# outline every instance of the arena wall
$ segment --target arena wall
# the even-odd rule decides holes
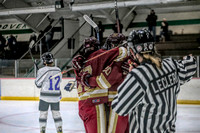
[[[169,23],[169,30],[172,30],[173,34],[199,34],[200,32],[200,11],[190,12],[185,12],[165,13],[157,13],[155,9],[155,11],[158,17],[156,30],[157,35],[161,34],[160,33],[160,24],[163,18],[166,18]],[[20,41],[28,41],[32,32],[33,32],[27,25],[22,23],[15,19],[9,19],[2,21],[0,19],[0,32],[6,37],[10,34],[14,34],[12,35],[17,36],[17,40]],[[136,29],[147,28],[146,18],[149,13],[149,10],[146,11],[136,10],[137,14],[135,18],[129,27],[129,28],[126,32],[124,28],[123,30],[123,34],[127,36],[133,29]],[[98,18],[94,18],[94,22],[98,23],[98,21],[102,21],[103,25],[105,26],[106,30],[104,33],[104,37],[110,36],[109,35],[113,32],[110,26],[111,24],[112,26],[113,22],[106,20]],[[86,24],[79,32],[80,36],[79,41],[82,42],[84,38],[90,36],[91,34],[91,28],[89,24]],[[84,20],[81,16],[79,19],[79,25],[83,24]],[[74,33],[71,29],[65,29],[64,33],[70,32]],[[119,18],[123,18],[122,14]],[[70,24],[69,23],[65,23],[65,26],[67,26],[66,24]],[[76,28],[74,28],[74,32],[75,31]],[[72,27],[76,27],[74,26],[72,25]]]
[[[198,11],[194,12],[186,12],[168,13],[156,13],[157,17],[158,17],[157,22],[156,32],[158,36],[159,35],[161,30],[160,25],[162,24],[160,24],[164,17],[165,18],[166,18],[169,24],[169,30],[172,30],[173,34],[199,34],[200,32],[200,12]],[[140,14],[136,16],[134,21],[133,22],[131,27],[136,28],[140,28],[145,26],[146,22],[147,14]]]
[[[40,89],[38,89],[35,85],[34,80],[35,82],[35,78],[1,78],[0,81],[0,92],[1,100],[39,100]],[[181,85],[181,90],[178,97],[178,103],[183,104],[200,104],[200,88],[199,90],[200,83],[200,79],[198,78],[194,78],[189,82],[188,82],[182,86]],[[73,78],[63,78],[63,80],[60,87],[62,92],[62,101],[78,101],[77,89],[74,89],[70,92],[65,91],[64,88],[64,86],[70,81],[75,79]]]

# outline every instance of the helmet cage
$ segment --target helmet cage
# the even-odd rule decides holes
[[[89,54],[97,50],[98,50],[98,48],[100,45],[99,41],[94,37],[90,37],[88,38],[87,38],[84,40],[83,47],[84,54],[87,56]]]
[[[126,38],[123,34],[119,33],[114,33],[110,35],[107,39],[105,44],[108,49],[110,49],[114,47],[117,47],[118,45],[124,43],[122,42],[126,40]]]
[[[91,47],[98,48],[98,47],[100,44],[98,40],[94,37],[89,37],[91,38],[87,38],[84,40],[83,47],[84,49],[91,48]]]
[[[53,54],[49,53],[51,52],[47,52],[42,55],[43,64],[52,64],[54,61]]]

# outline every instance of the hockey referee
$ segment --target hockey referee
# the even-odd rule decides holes
[[[171,58],[167,58],[162,60],[159,58],[154,50],[154,43],[153,38],[149,31],[145,30],[139,30],[131,32],[128,38],[128,44],[133,50],[140,65],[136,68],[132,69],[123,82],[117,89],[118,93],[115,97],[112,103],[112,107],[115,112],[120,115],[125,116],[129,114],[129,122],[130,126],[129,131],[131,133],[175,133],[175,126],[177,111],[177,97],[180,90],[180,85],[182,85],[186,82],[190,80],[195,73],[197,67],[195,59],[191,55],[183,57],[183,60],[175,60]]]

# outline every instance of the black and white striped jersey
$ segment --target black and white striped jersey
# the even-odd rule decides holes
[[[175,132],[175,124],[177,112],[177,107],[176,103],[178,92],[179,94],[180,86],[181,85],[190,80],[195,73],[197,67],[195,59],[191,56],[187,56],[187,58],[183,60],[177,61],[170,58],[164,59],[162,61],[162,65],[161,69],[156,67],[154,64],[145,63],[134,69],[128,74],[126,78],[121,85],[117,89],[118,93],[115,97],[112,103],[112,107],[115,112],[120,115],[124,116],[129,114],[130,133],[171,133]]]
[[[55,103],[60,101],[61,99],[61,97],[60,84],[62,80],[62,76],[60,68],[56,67],[52,67],[46,66],[38,70],[37,76],[35,82],[36,86],[39,88],[41,88],[40,95],[40,99],[47,102]],[[51,78],[51,77],[57,74],[59,73],[61,74],[57,76],[53,78]]]

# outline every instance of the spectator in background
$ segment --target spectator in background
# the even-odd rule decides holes
[[[148,28],[150,31],[151,32],[152,32],[154,39],[155,42],[156,40],[156,27],[157,23],[156,25],[157,17],[157,15],[156,15],[154,10],[151,10],[149,15],[147,16],[146,20],[148,24]]]
[[[167,18],[163,18],[163,21],[161,23],[161,28],[162,30],[160,34],[160,41],[165,42],[165,40],[169,40],[168,29],[168,23],[166,19]]]
[[[105,30],[104,26],[103,26],[101,21],[100,20],[98,24],[99,30],[99,34],[100,44],[102,44],[103,38],[103,33]]]
[[[32,48],[36,42],[37,38],[36,34],[34,33],[32,33],[29,40],[29,47]],[[37,46],[35,46],[35,51],[37,51]]]
[[[52,26],[50,25],[48,26],[47,27],[44,31],[44,32],[46,35],[45,36],[46,50],[47,51],[49,52],[51,44],[53,37],[53,33]]]
[[[5,53],[4,48],[6,44],[6,40],[2,35],[0,32],[0,57],[1,59],[5,58]]]
[[[44,31],[40,30],[40,33],[39,33],[37,41],[39,41],[39,45],[40,55],[41,58],[42,52],[42,47],[44,46],[45,42],[45,40]]]
[[[197,41],[200,45],[200,36],[198,39],[197,37]]]
[[[18,57],[18,46],[16,37],[15,37],[11,34],[9,38],[8,39],[7,45],[9,46],[11,54],[10,57],[11,55],[11,59],[17,59]]]

